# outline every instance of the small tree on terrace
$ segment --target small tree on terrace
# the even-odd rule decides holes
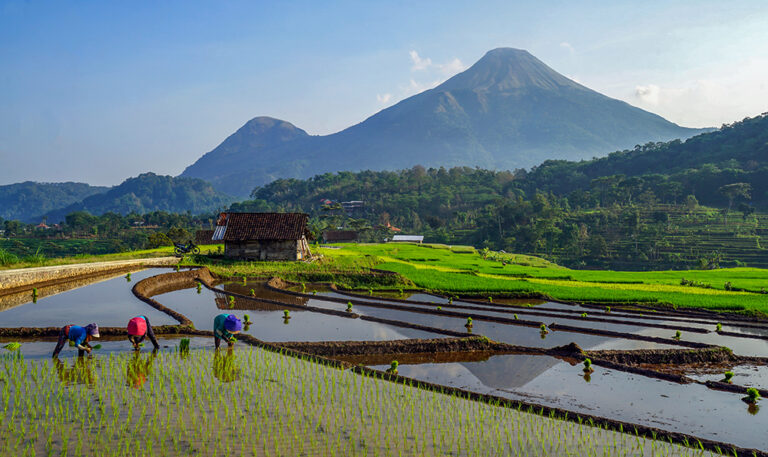
[[[728,199],[729,203],[724,215],[724,222],[727,227],[727,217],[732,207],[734,201],[738,198],[751,199],[751,185],[748,183],[733,183],[722,186],[717,190]]]

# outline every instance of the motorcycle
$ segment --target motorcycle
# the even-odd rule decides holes
[[[182,256],[189,253],[196,254],[200,254],[200,250],[199,247],[190,241],[187,245],[176,243],[174,251],[176,255]]]

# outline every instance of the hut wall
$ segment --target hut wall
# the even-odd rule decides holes
[[[269,240],[255,241],[257,240],[235,242],[230,240],[225,243],[225,256],[250,260],[260,260],[269,261],[284,260],[291,261],[302,260],[309,256],[309,251],[306,239],[302,238],[301,240]]]

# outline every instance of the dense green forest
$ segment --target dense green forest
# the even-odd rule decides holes
[[[145,214],[131,213],[125,216],[114,213],[106,213],[100,216],[95,216],[83,211],[68,214],[62,224],[53,224],[45,228],[40,227],[36,224],[26,224],[16,220],[0,220],[0,265],[16,263],[21,260],[32,261],[55,257],[64,257],[85,254],[103,254],[121,252],[132,250],[168,246],[175,242],[185,243],[194,237],[194,232],[201,228],[211,228],[215,220],[215,214],[196,216],[158,211]]]
[[[40,183],[28,181],[20,183],[0,186],[0,218],[14,220],[31,221],[33,217],[37,217],[54,210],[75,203],[95,194],[105,192],[109,189],[105,187],[91,186],[84,183],[65,182],[61,183]]]
[[[716,132],[700,135],[683,142],[655,143],[612,154],[605,158],[579,162],[551,161],[531,170],[499,171],[465,168],[414,168],[395,172],[326,173],[306,180],[282,179],[253,190],[251,200],[232,205],[235,211],[306,211],[313,216],[317,233],[328,227],[346,226],[366,230],[370,239],[384,238],[388,232],[375,229],[388,223],[410,233],[423,233],[428,241],[483,246],[515,252],[537,254],[571,266],[608,266],[617,268],[710,267],[718,265],[768,265],[768,255],[759,241],[768,232],[766,216],[755,209],[768,207],[768,163],[768,116],[764,115],[727,126]],[[346,215],[339,202],[364,200],[364,212]]]
[[[325,173],[306,180],[280,179],[252,191],[251,200],[231,204],[230,211],[299,211],[311,214],[311,228],[319,241],[325,229],[343,227],[360,231],[362,241],[381,241],[395,233],[388,227],[393,226],[405,233],[425,235],[425,241],[481,247],[539,255],[567,266],[630,269],[681,268],[747,265],[768,267],[765,237],[768,233],[768,163],[768,115],[763,115],[729,125],[716,132],[696,136],[684,142],[653,143],[612,154],[604,158],[578,162],[549,161],[531,170],[495,171],[463,167],[447,169],[416,166],[408,170]],[[54,252],[51,239],[112,241],[97,248],[117,250],[158,246],[187,239],[195,229],[211,227],[215,212],[199,217],[161,212],[145,214],[125,208],[127,215],[109,213],[96,217],[83,210],[69,213],[60,228],[44,230],[5,220],[5,239],[0,247],[24,256],[41,249]],[[145,174],[126,184],[126,188],[160,189],[157,195],[168,195],[166,177]],[[364,207],[347,211],[341,202],[364,201]],[[48,239],[44,246],[20,238]],[[201,195],[222,202],[205,187]],[[182,192],[181,200],[199,195]]]

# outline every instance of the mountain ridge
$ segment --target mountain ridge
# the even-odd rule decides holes
[[[494,169],[529,168],[549,159],[579,160],[587,159],[648,142],[684,139],[713,129],[694,129],[682,127],[654,114],[599,93],[565,77],[525,50],[510,48],[498,48],[488,52],[472,66],[436,87],[403,100],[342,131],[323,136],[311,136],[289,122],[267,117],[254,118],[218,146],[189,166],[180,176],[206,179],[223,192],[241,197],[246,196],[255,188],[278,178],[306,178],[322,172],[366,170],[400,169],[419,164],[429,167],[475,166]],[[259,125],[267,123],[270,127],[259,133],[245,127],[256,120]],[[276,127],[293,134],[280,136],[275,133]]]

